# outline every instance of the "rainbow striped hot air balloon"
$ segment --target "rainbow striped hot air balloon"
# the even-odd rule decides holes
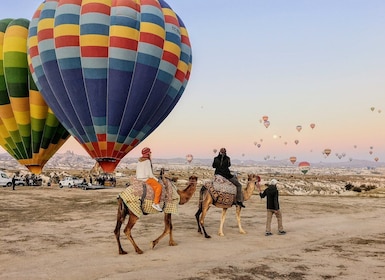
[[[28,29],[30,22],[26,19],[4,19],[0,21],[0,145],[21,164],[26,166],[33,174],[40,174],[43,167],[56,151],[63,145],[70,135],[60,123],[48,107],[32,79],[27,62],[27,43]]]
[[[177,103],[185,89],[190,76],[192,61],[190,42],[187,31],[182,21],[164,0],[104,0],[50,0],[43,3],[34,14],[29,31],[29,42],[30,68],[37,85],[49,105],[66,128],[92,157],[97,160],[105,172],[112,172],[123,157],[154,131],[169,114]]]

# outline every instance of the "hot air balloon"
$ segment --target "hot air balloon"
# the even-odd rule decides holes
[[[164,0],[133,1],[61,0],[44,1],[33,16],[29,30],[28,48],[31,73],[44,98],[64,126],[93,158],[97,161],[105,172],[113,172],[121,159],[154,131],[170,113],[181,97],[189,80],[192,63],[191,47],[187,31],[182,21]]]
[[[59,122],[45,102],[32,79],[27,60],[27,38],[28,34],[29,20],[20,18],[21,19],[4,19],[0,21],[0,145],[13,157],[21,164],[26,166],[33,174],[40,174],[44,166],[47,162],[65,142],[71,136]]]
[[[289,158],[290,161],[293,165],[295,163],[297,158],[294,156],[293,156]]]
[[[217,153],[217,149],[213,149],[213,153],[216,154]]]
[[[262,118],[263,121],[267,121],[268,120],[268,116],[264,115]]]
[[[267,129],[270,125],[270,122],[267,120],[265,122],[264,120],[264,125]]]
[[[191,163],[193,159],[193,155],[191,154],[187,154],[186,157],[187,162],[190,163]]]
[[[315,128],[315,124],[313,123],[310,124],[311,129],[314,129]]]
[[[379,159],[380,158],[376,157],[373,159],[377,162]]]
[[[323,153],[327,156],[329,156],[331,152],[331,149],[327,148],[325,149],[324,149]]]
[[[297,146],[299,142],[299,141],[300,140],[296,140],[294,141]]]
[[[310,167],[310,163],[305,161],[301,162],[298,165],[299,168],[302,173],[305,174],[309,171]]]
[[[257,146],[259,149],[261,146],[261,144],[258,143]]]
[[[302,129],[302,126],[301,125],[298,125],[297,124],[296,129],[299,133]]]
[[[375,110],[375,107],[372,107],[370,108],[372,112],[373,111]]]

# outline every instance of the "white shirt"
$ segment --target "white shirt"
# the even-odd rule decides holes
[[[136,176],[138,180],[142,180],[145,181],[150,178],[158,179],[154,176],[152,169],[151,162],[150,160],[145,160],[143,161],[138,161],[136,169]]]

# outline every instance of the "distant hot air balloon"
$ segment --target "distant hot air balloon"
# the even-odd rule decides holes
[[[186,157],[187,162],[190,163],[191,163],[193,159],[193,155],[191,154],[187,154]]]
[[[43,2],[33,16],[29,30],[29,56],[31,72],[37,85],[46,101],[61,122],[90,155],[97,161],[105,172],[113,172],[121,159],[154,131],[172,111],[182,95],[189,79],[192,63],[191,47],[187,31],[182,21],[164,0],[139,1],[127,0],[123,1],[77,0],[51,0]]]
[[[13,157],[21,164],[26,166],[33,174],[40,174],[44,166],[47,162],[60,148],[70,136],[66,130],[59,122],[45,102],[31,77],[27,60],[27,45],[28,29],[30,22],[26,19],[4,19],[0,21],[0,145]]]
[[[217,153],[217,149],[213,149],[213,153],[216,154]]]
[[[264,115],[262,118],[263,121],[267,121],[268,120],[268,116]]]
[[[298,125],[297,124],[296,129],[299,133],[302,129],[302,126],[301,125]]]
[[[311,123],[310,126],[313,130],[315,128],[315,124],[313,123]]]
[[[379,159],[380,158],[376,157],[373,159],[377,162]]]
[[[258,143],[257,146],[259,149],[261,146],[261,144]]]
[[[329,156],[331,152],[331,149],[327,148],[325,150],[324,148],[324,152],[323,150],[324,154],[326,154],[326,156]]]
[[[372,155],[373,153],[373,151],[369,151],[369,154]]]
[[[375,107],[371,107],[370,110],[373,111],[375,110]]]
[[[293,156],[289,158],[290,161],[293,165],[295,163],[297,158],[294,156]]]
[[[299,168],[303,174],[306,174],[310,169],[310,163],[305,161],[301,162],[298,165]]]
[[[296,140],[294,141],[297,146],[299,142],[299,141],[300,140]]]
[[[270,125],[270,122],[267,120],[268,121],[264,121],[264,125],[267,129]]]

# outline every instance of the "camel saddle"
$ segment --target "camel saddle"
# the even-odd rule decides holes
[[[214,177],[214,180],[206,183],[205,186],[207,189],[213,200],[213,205],[220,208],[228,208],[235,204],[236,191],[236,187],[234,184],[224,177],[220,175],[216,174]]]
[[[144,182],[136,179],[133,175],[130,179],[130,184],[124,191],[119,194],[119,196],[130,210],[138,217],[144,214],[144,215],[156,213],[160,213],[152,207],[154,196],[154,192],[152,187]],[[173,185],[171,181],[167,180],[166,184],[161,180],[159,180],[162,186],[162,192],[160,202],[161,207],[165,213],[178,214],[179,196],[177,192],[177,188]]]

